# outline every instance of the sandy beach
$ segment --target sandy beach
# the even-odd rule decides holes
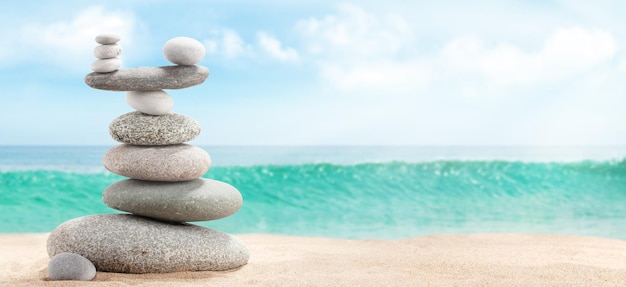
[[[164,274],[122,274],[98,272],[95,279],[87,286],[624,286],[626,282],[626,241],[600,238],[551,235],[507,234],[437,235],[400,240],[347,240],[250,234],[237,236],[246,243],[252,253],[248,264],[237,270],[226,272],[184,272]],[[16,235],[0,235],[0,286],[84,286],[86,282],[60,281],[48,281],[46,277],[47,255],[45,250],[47,234],[20,234]]]

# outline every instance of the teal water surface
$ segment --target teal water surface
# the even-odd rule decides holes
[[[436,160],[421,162],[388,161],[345,164],[329,163],[269,164],[214,166],[205,176],[230,183],[240,190],[244,198],[244,205],[238,213],[225,219],[198,224],[233,233],[269,233],[347,238],[400,238],[439,233],[516,232],[549,233],[600,236],[626,239],[626,160],[614,160],[559,162],[539,162],[492,160]],[[0,171],[0,232],[48,232],[64,221],[84,215],[116,212],[102,204],[101,193],[108,185],[125,178],[103,171],[16,169]]]

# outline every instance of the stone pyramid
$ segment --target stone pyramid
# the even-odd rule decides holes
[[[202,149],[185,143],[200,135],[200,125],[190,117],[172,112],[173,98],[164,90],[185,88],[203,83],[209,74],[208,68],[196,65],[204,56],[205,50],[201,43],[191,38],[179,37],[167,41],[163,48],[164,57],[174,64],[170,66],[121,69],[119,37],[110,33],[96,36],[97,47],[93,51],[98,59],[90,66],[94,72],[85,77],[86,84],[95,89],[126,92],[126,101],[135,111],[120,116],[112,121],[109,128],[110,135],[121,144],[110,149],[104,154],[103,163],[110,172],[130,178],[113,183],[103,191],[103,201],[107,206],[129,214],[101,214],[76,218],[63,223],[50,234],[47,243],[49,257],[66,252],[78,254],[92,262],[98,271],[128,273],[160,273],[182,271],[229,270],[246,264],[249,258],[249,251],[238,239],[226,233],[187,223],[193,221],[208,221],[227,217],[237,212],[243,203],[242,196],[236,188],[224,182],[201,178],[209,169],[211,164],[210,155]]]

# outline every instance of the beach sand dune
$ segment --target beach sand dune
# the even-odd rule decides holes
[[[553,235],[509,234],[437,235],[400,240],[349,240],[279,236],[275,235],[239,235],[249,248],[251,253],[249,264],[230,272],[184,272],[164,274],[122,274],[98,272],[93,282],[46,281],[46,267],[49,260],[45,249],[47,234],[20,234],[16,235],[0,235],[0,286],[224,286],[626,286],[626,241],[600,238]]]

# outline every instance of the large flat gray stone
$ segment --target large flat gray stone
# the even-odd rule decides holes
[[[105,189],[103,193],[103,202],[111,208],[153,218],[169,221],[181,222],[194,221],[207,221],[227,217],[237,212],[242,205],[243,201],[242,197],[238,190],[229,184],[216,180],[200,178],[195,180],[180,182],[158,182],[129,179],[116,182]]]
[[[177,65],[175,66],[149,67],[144,67],[124,69],[109,73],[91,73],[85,76],[85,83],[91,87],[97,89],[115,91],[150,91],[168,89],[180,89],[198,85],[204,82],[209,74],[208,68],[202,66],[192,65],[187,66]]]
[[[109,132],[113,139],[119,142],[135,145],[170,145],[183,143],[191,140],[195,138],[200,134],[201,128],[197,121],[187,116],[171,112],[160,116],[150,115],[135,111],[120,116],[112,121],[109,126]]]
[[[209,154],[202,149],[188,144],[184,144],[161,146],[138,146],[126,144],[121,144],[110,149],[104,154],[103,161],[104,167],[113,173],[124,176],[136,179],[154,181],[185,181],[199,178],[209,170],[211,162]]]
[[[238,239],[225,233],[196,225],[168,223],[128,214],[101,214],[82,217],[70,220],[57,227],[50,235],[47,241],[47,252],[50,257],[63,252],[69,252],[78,254],[90,260],[95,266],[98,271],[125,273],[162,273],[184,271],[217,271],[233,269],[246,264],[249,258],[249,251]]]

